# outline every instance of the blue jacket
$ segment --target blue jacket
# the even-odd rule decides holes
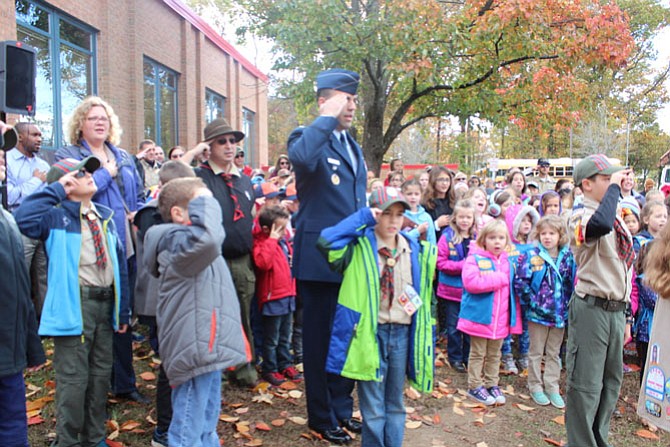
[[[518,258],[517,269],[514,285],[515,291],[526,311],[526,316],[529,321],[546,326],[565,327],[568,315],[568,304],[574,288],[576,265],[572,252],[567,244],[559,250],[556,263],[551,257],[544,247],[538,244],[536,248],[525,253]]]
[[[309,126],[296,129],[290,135],[288,141],[288,153],[296,174],[296,184],[300,207],[296,217],[296,233],[294,241],[294,257],[293,262],[294,276],[300,280],[331,282],[337,283],[342,280],[341,274],[331,271],[325,259],[318,251],[316,245],[322,229],[336,224],[356,211],[366,206],[366,193],[367,171],[362,152],[358,144],[347,133],[348,143],[357,155],[357,169],[355,173],[346,148],[335,137],[333,133],[339,123],[335,117],[317,117]]]
[[[96,204],[100,203],[114,211],[113,218],[124,250],[127,245],[125,227],[127,220],[126,216],[127,212],[133,212],[138,210],[145,204],[144,185],[137,171],[131,156],[124,150],[116,147],[109,143],[105,143],[115,156],[118,169],[117,178],[112,178],[107,170],[102,168],[95,171],[93,177],[98,190],[92,199]],[[72,145],[58,150],[55,155],[56,161],[66,158],[72,158],[78,160],[82,160],[92,154],[86,143],[82,141],[82,145]]]
[[[56,182],[26,198],[16,212],[16,219],[20,229],[28,238],[44,240],[48,259],[48,285],[39,328],[39,336],[75,336],[83,334],[83,327],[79,275],[79,264],[81,245],[81,203],[67,200],[64,188],[60,183]],[[114,270],[114,278],[113,285],[115,297],[111,321],[115,330],[122,324],[130,323],[130,311],[128,297],[128,281],[124,250],[120,243],[112,217],[113,213],[109,208],[96,203],[96,209],[102,217],[102,230],[107,239],[108,254]]]
[[[634,287],[637,287],[638,292],[639,304],[633,330],[637,341],[644,342],[649,342],[655,307],[658,296],[653,290],[644,283],[644,274],[641,274],[636,277]]]
[[[434,222],[431,216],[426,211],[423,206],[419,205],[416,213],[409,210],[405,210],[405,216],[418,225],[425,223],[428,223],[428,228],[426,232],[426,241],[434,245],[437,244]],[[407,233],[416,240],[419,240],[420,236],[418,229],[412,229]]]
[[[333,327],[326,364],[326,371],[356,380],[381,381],[379,346],[376,339],[380,298],[380,273],[377,258],[377,240],[374,232],[375,220],[369,208],[360,210],[338,224],[322,231],[318,247],[325,253],[332,268],[344,274],[334,318]],[[432,288],[436,259],[436,246],[423,241],[419,244],[404,233],[399,234],[408,241],[411,251],[412,285],[424,303],[412,316],[410,330],[407,374],[411,384],[420,391],[429,392],[433,384],[433,364],[434,358],[431,307]]]

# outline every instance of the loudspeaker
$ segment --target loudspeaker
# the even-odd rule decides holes
[[[0,45],[0,111],[24,115],[34,115],[36,90],[35,84],[36,76],[36,50],[23,42],[11,41],[2,41]]]

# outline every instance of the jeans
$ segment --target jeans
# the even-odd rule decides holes
[[[291,331],[292,313],[276,316],[262,316],[264,345],[263,346],[263,358],[262,369],[264,373],[280,372],[292,365],[292,358],[290,353],[291,339]]]
[[[442,300],[444,304],[446,312],[446,322],[447,344],[448,359],[450,364],[459,363],[467,363],[470,349],[470,336],[458,330],[457,326],[461,304],[457,301],[447,300]]]
[[[172,406],[174,410],[168,433],[170,447],[220,447],[220,442],[216,430],[221,404],[221,372],[219,370],[199,375],[175,387],[172,392]]]
[[[404,433],[405,415],[405,410],[403,402],[403,393],[408,360],[410,326],[398,324],[379,324],[377,331],[377,339],[379,346],[381,382],[369,381],[358,381],[358,389],[359,403],[363,421],[362,438],[361,447],[367,447],[377,446],[386,447],[402,446]]]
[[[28,431],[26,411],[25,385],[22,371],[9,376],[0,377],[0,437],[4,446],[11,447],[28,447]]]
[[[522,316],[517,315],[517,318],[522,317],[522,334],[518,335],[518,353],[520,357],[525,357],[528,355],[530,343],[530,338],[528,330],[528,321],[525,316],[526,312],[525,308],[522,307]],[[506,354],[512,354],[512,346],[511,348],[512,335],[510,334],[504,339],[501,351],[503,355]]]

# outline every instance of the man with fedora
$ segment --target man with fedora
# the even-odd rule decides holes
[[[255,277],[251,255],[253,243],[252,237],[254,194],[250,178],[242,174],[233,161],[238,151],[237,144],[246,136],[243,132],[233,129],[225,119],[219,118],[209,123],[204,130],[204,140],[209,146],[209,160],[203,162],[195,170],[197,176],[201,178],[212,192],[214,197],[220,204],[223,214],[223,224],[226,236],[222,248],[223,257],[227,261],[235,286],[240,305],[242,322],[249,346],[253,347],[252,333],[250,322],[250,307],[255,288]],[[237,367],[230,377],[233,382],[242,386],[254,386],[258,377],[257,372],[251,362]]]
[[[330,69],[317,75],[317,99],[320,115],[309,126],[295,129],[288,139],[288,153],[296,174],[298,195],[300,206],[296,219],[297,230],[294,242],[294,274],[298,281],[298,293],[303,302],[303,356],[309,426],[329,441],[338,444],[348,444],[352,439],[342,428],[355,432],[361,432],[361,422],[352,418],[353,400],[351,396],[354,384],[352,380],[326,372],[326,362],[332,325],[342,279],[341,275],[331,271],[323,255],[317,251],[316,243],[322,230],[337,223],[366,205],[366,167],[360,147],[347,131],[351,127],[357,106],[358,74],[344,69]]]

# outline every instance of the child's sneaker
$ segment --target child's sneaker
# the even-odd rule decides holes
[[[519,371],[518,370],[512,354],[504,354],[501,359],[502,365],[502,369],[509,374],[513,375],[517,375]]]
[[[504,395],[498,386],[494,386],[487,389],[491,397],[495,398],[495,404],[498,405],[503,405],[506,403],[506,399]]]
[[[527,371],[528,369],[528,357],[526,356],[522,356],[524,357],[519,358],[518,363],[517,361],[520,370],[523,371]]]
[[[561,409],[565,408],[565,403],[563,399],[559,393],[549,393],[549,400],[551,404],[555,407],[559,409]]]
[[[285,378],[290,380],[294,382],[301,382],[303,379],[303,374],[301,374],[294,366],[290,366],[288,367],[282,371],[282,374]]]
[[[282,384],[286,381],[285,377],[281,374],[277,372],[269,372],[262,375],[263,379],[269,383],[273,386],[278,386]]]
[[[475,389],[468,390],[468,396],[472,399],[487,406],[493,406],[496,402],[496,398],[490,395],[486,388],[483,385]]]
[[[167,431],[163,432],[162,433],[159,429],[155,429],[153,435],[151,442],[151,447],[168,447],[168,435]]]
[[[535,403],[541,406],[545,406],[550,404],[550,401],[546,394],[542,391],[536,391],[538,392],[533,392],[531,393],[531,397]]]

